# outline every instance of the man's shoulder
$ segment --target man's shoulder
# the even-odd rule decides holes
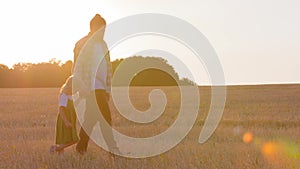
[[[77,46],[83,44],[87,41],[89,36],[87,35],[85,36],[76,42],[75,46]]]
[[[75,55],[78,55],[79,53],[79,52],[88,39],[89,38],[88,34],[87,36],[85,36],[78,41],[76,43],[73,52],[74,50]]]

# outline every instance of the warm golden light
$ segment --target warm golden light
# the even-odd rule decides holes
[[[243,135],[243,139],[244,143],[248,144],[252,142],[253,140],[253,134],[251,132],[247,132]]]
[[[261,149],[262,154],[271,165],[279,167],[282,166],[286,166],[291,164],[295,164],[296,166],[300,166],[299,160],[299,147],[295,144],[294,143],[287,140],[280,139],[278,140],[265,142],[262,146]]]
[[[274,157],[278,152],[278,147],[275,143],[271,142],[267,142],[263,144],[262,149],[262,153],[267,157]]]

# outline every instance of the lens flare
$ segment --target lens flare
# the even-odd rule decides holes
[[[267,142],[263,144],[262,149],[262,154],[268,158],[272,159],[276,157],[274,156],[277,156],[279,152],[279,147],[276,143],[272,142]]]
[[[248,144],[252,142],[253,140],[253,134],[251,132],[247,132],[243,135],[243,139],[244,143]]]
[[[286,140],[279,140],[278,143],[281,148],[281,149],[285,156],[291,159],[299,159],[300,157],[300,151],[299,146],[298,146],[294,143],[290,141]]]
[[[279,140],[269,141],[268,141],[262,144],[261,148],[261,152],[270,164],[277,166],[290,166],[288,165],[295,166],[299,166],[300,168],[300,164],[299,160],[300,156],[299,148],[297,145],[290,141],[282,139],[277,139]]]

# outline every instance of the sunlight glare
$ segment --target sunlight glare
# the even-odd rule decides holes
[[[252,142],[253,140],[253,134],[251,132],[247,132],[243,135],[243,139],[244,143],[248,144]]]

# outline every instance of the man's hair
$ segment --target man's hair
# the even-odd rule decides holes
[[[95,32],[96,31],[104,26],[106,26],[106,22],[104,18],[103,18],[98,14],[96,14],[92,19],[90,22],[90,30],[91,32]]]

